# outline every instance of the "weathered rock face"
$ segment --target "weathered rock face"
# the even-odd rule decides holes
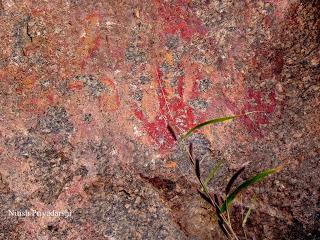
[[[283,165],[284,169],[248,190],[238,198],[231,210],[232,222],[239,238],[258,239],[320,239],[319,166],[319,38],[320,34],[319,1],[278,0],[256,1],[217,0],[201,1],[182,0],[170,1],[101,1],[67,0],[61,1],[1,0],[0,5],[0,203],[1,208],[0,239],[225,239],[216,221],[213,209],[199,196],[193,170],[183,146],[177,144],[167,127],[168,123],[180,134],[208,118],[255,111],[260,112],[234,121],[207,128],[193,135],[189,140],[193,143],[195,156],[201,160],[201,169],[204,176],[218,160],[223,160],[224,165],[210,186],[210,191],[222,196],[227,182],[236,170],[246,162],[251,162],[236,184],[263,169]],[[10,211],[70,211],[72,216],[24,217],[8,215]],[[252,203],[251,198],[255,198],[253,210],[244,232],[241,227],[243,213]]]

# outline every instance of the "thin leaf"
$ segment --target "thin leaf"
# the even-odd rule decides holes
[[[207,196],[207,194],[200,190],[198,190],[199,193],[201,197],[205,200],[210,204],[212,205],[212,204],[211,200],[209,196]]]
[[[219,219],[218,222],[219,225],[222,231],[229,240],[230,238],[229,234],[226,228],[225,227],[223,220]]]
[[[250,206],[244,218],[242,223],[242,227],[245,227],[245,225],[250,215],[252,210],[252,206]]]
[[[265,170],[257,174],[253,177],[245,181],[240,185],[229,195],[224,203],[220,209],[220,213],[222,213],[226,211],[228,205],[229,206],[231,204],[236,197],[241,191],[258,182],[262,180],[266,177],[270,175],[280,171],[282,168],[282,166],[279,167]]]
[[[209,120],[205,122],[199,124],[191,129],[186,133],[182,136],[182,139],[186,139],[188,137],[195,131],[205,126],[212,124],[214,124],[222,122],[229,120],[231,120],[239,116],[226,116],[228,117],[217,118]]]
[[[201,175],[200,170],[200,163],[199,159],[195,159],[195,169],[196,175],[200,180],[200,173]]]
[[[223,163],[223,161],[221,160],[217,162],[210,171],[207,177],[204,181],[204,185],[207,186],[209,182],[213,179],[216,174],[221,167]]]
[[[176,134],[173,128],[172,128],[168,123],[167,128],[174,139],[176,142],[177,140],[178,139]]]
[[[244,116],[255,113],[260,113],[264,111],[251,111],[253,112],[248,112],[243,114],[230,116],[223,117],[219,118],[211,119],[205,122],[201,123],[197,125],[191,129],[186,133],[182,136],[182,140],[187,138],[188,137],[195,131],[203,127],[208,125],[215,124],[223,122],[234,119],[239,117]]]
[[[233,184],[240,174],[244,171],[245,167],[244,165],[243,167],[238,170],[231,178],[228,183],[226,189],[226,195],[228,195],[230,191]]]
[[[256,199],[255,196],[251,199],[251,202],[247,212],[246,213],[245,217],[243,218],[242,227],[244,228],[251,213]]]
[[[219,199],[217,194],[214,194],[214,199],[217,205],[220,206],[221,203]]]
[[[193,158],[194,160],[193,155],[193,146],[192,141],[190,144],[189,142],[189,147],[188,152],[189,150],[189,157],[192,163],[194,164],[194,162]]]
[[[214,194],[215,207],[216,211],[217,214],[219,218],[221,218],[220,214],[220,210],[219,205],[220,207],[221,202],[220,202],[218,197],[217,194]]]

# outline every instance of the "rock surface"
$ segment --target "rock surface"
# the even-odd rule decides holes
[[[206,128],[193,135],[188,141],[193,143],[195,156],[200,159],[204,176],[219,159],[224,163],[209,190],[222,196],[228,180],[238,168],[248,161],[248,166],[236,183],[248,178],[263,169],[284,165],[283,170],[251,188],[239,197],[231,210],[232,222],[241,239],[245,238],[241,225],[243,212],[250,207],[255,199],[252,213],[247,223],[245,233],[249,239],[320,239],[319,138],[319,77],[320,73],[319,38],[320,34],[319,1],[289,0],[244,1],[230,0],[200,0],[104,1],[64,0],[60,1],[0,0],[0,209],[2,218],[0,224],[0,239],[224,239],[211,208],[199,195],[192,167],[183,146],[176,143],[166,125],[172,126],[178,135],[199,123],[210,118],[255,111],[260,112],[230,122]],[[11,216],[9,211],[33,211],[70,211],[72,216],[31,217]]]

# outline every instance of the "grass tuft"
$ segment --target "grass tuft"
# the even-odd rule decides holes
[[[236,198],[239,193],[256,183],[261,181],[270,175],[279,172],[282,168],[282,166],[262,171],[242,183],[232,191],[232,187],[239,176],[245,170],[246,166],[244,165],[232,175],[231,179],[229,180],[225,189],[225,194],[219,194],[214,193],[212,197],[208,189],[208,184],[213,180],[217,173],[221,168],[223,161],[217,161],[210,171],[205,180],[202,180],[200,168],[200,161],[194,155],[192,142],[186,147],[186,151],[193,166],[196,177],[200,186],[199,185],[198,191],[201,197],[209,203],[216,212],[217,221],[221,229],[228,239],[239,240],[237,233],[233,230],[231,222],[230,213],[228,208]],[[261,111],[256,111],[254,112],[249,112],[244,114],[211,119],[205,122],[199,124],[189,130],[179,138],[172,127],[173,126],[167,125],[168,130],[172,136],[174,140],[178,142],[183,141],[193,134],[196,131],[208,125],[220,123],[251,114],[256,113]],[[244,227],[252,211],[252,207],[250,207],[243,219],[242,224],[243,229],[245,233]]]
[[[275,173],[279,172],[282,168],[282,166],[277,167],[272,169],[267,169],[257,174],[253,177],[245,181],[240,185],[230,194],[228,196],[224,203],[220,208],[220,213],[221,213],[225,212],[227,208],[234,200],[239,193],[247,188],[252,185],[262,180],[268,176]]]

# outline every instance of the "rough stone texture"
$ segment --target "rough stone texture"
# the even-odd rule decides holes
[[[0,0],[0,208],[1,214],[0,239],[221,239],[225,238],[215,221],[214,213],[197,192],[197,184],[183,147],[176,144],[167,127],[169,123],[178,134],[209,118],[254,111],[264,112],[205,129],[191,137],[195,154],[201,161],[202,173],[206,174],[217,160],[223,160],[225,164],[210,187],[211,191],[222,195],[227,181],[242,164],[250,162],[247,168],[236,183],[263,169],[284,164],[282,171],[250,189],[237,200],[232,210],[233,224],[241,239],[245,237],[241,227],[241,213],[250,206],[252,196],[256,196],[255,206],[247,224],[246,233],[249,239],[320,239],[319,138],[319,38],[320,34],[319,1],[291,0],[242,1],[234,0],[200,0],[102,1],[68,0],[56,1]],[[71,210],[72,217],[15,217],[7,215],[9,210]]]

